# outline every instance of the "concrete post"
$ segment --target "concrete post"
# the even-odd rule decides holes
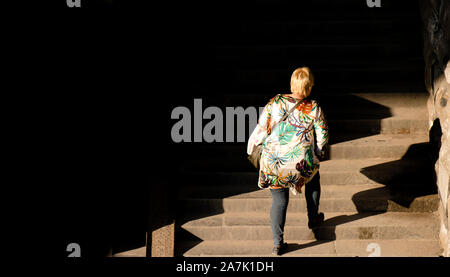
[[[169,192],[164,188],[168,186],[162,186],[155,190],[152,190],[150,198],[149,227],[149,231],[147,234],[147,257],[174,257],[175,228],[175,223],[172,209],[170,200],[171,200]]]
[[[151,241],[151,252],[150,257],[174,257],[174,241],[175,225],[173,220],[172,222],[158,229],[153,231],[151,235],[152,236]]]

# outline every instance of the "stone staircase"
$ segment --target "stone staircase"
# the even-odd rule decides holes
[[[311,95],[318,100],[323,108],[330,125],[330,142],[329,157],[321,163],[320,171],[322,190],[319,210],[325,214],[325,221],[316,234],[307,228],[306,203],[303,195],[290,196],[284,240],[289,244],[287,252],[282,256],[367,256],[374,252],[372,243],[376,243],[381,256],[439,256],[441,252],[438,238],[439,230],[437,213],[439,202],[433,177],[434,161],[429,158],[428,129],[426,102],[427,96],[423,87],[420,32],[412,28],[418,19],[416,7],[406,6],[405,1],[384,1],[386,8],[377,11],[360,5],[358,1],[346,1],[343,7],[340,1],[310,1],[307,5],[318,5],[315,13],[308,13],[306,9],[300,9],[300,16],[282,2],[266,1],[253,7],[253,13],[247,16],[245,8],[219,25],[216,31],[213,78],[215,93],[201,95],[204,106],[231,107],[261,107],[277,93],[288,93],[290,73],[299,65],[309,65],[315,74],[317,83]],[[270,191],[257,188],[257,173],[247,160],[246,143],[215,143],[206,144],[176,145],[186,158],[181,162],[176,221],[176,256],[271,256],[272,238],[269,220],[271,201]],[[290,35],[301,26],[305,31],[305,35]]]
[[[375,241],[380,247],[382,256],[438,256],[440,252],[438,237],[438,219],[436,213],[439,202],[432,180],[432,167],[427,156],[428,139],[425,114],[426,94],[367,94],[358,96],[387,105],[394,115],[380,121],[381,133],[365,136],[360,133],[361,138],[331,143],[329,160],[323,161],[320,169],[322,189],[320,211],[325,212],[325,222],[316,235],[307,228],[306,203],[303,195],[291,196],[288,210],[285,237],[290,246],[285,256],[368,256],[367,246]],[[181,189],[179,195],[180,215],[177,219],[179,229],[177,236],[178,254],[186,256],[261,256],[270,255],[271,245],[271,234],[269,214],[271,199],[270,192],[256,188],[257,174],[245,158],[245,145],[218,146],[214,145],[204,145],[195,150],[195,157],[185,164],[183,175],[197,183]],[[364,131],[364,127],[358,130],[358,119],[335,120],[333,131],[353,123],[355,130]],[[213,158],[206,158],[207,153],[215,153]]]

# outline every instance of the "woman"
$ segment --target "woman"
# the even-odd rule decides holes
[[[324,148],[328,141],[328,127],[322,110],[317,102],[308,98],[314,84],[314,78],[309,68],[303,67],[295,70],[291,77],[291,94],[278,94],[268,102],[263,111],[256,127],[249,139],[247,150],[248,154],[252,153],[254,147],[262,143],[263,149],[260,162],[259,179],[258,184],[259,188],[270,188],[273,200],[270,215],[270,219],[274,243],[273,254],[280,255],[287,245],[283,239],[285,221],[290,188],[294,195],[301,192],[301,188],[305,185],[305,196],[307,204],[308,218],[308,228],[315,229],[324,221],[324,213],[318,213],[320,194],[319,157],[323,156]],[[279,122],[283,115],[291,110],[298,102],[298,105],[283,122]]]

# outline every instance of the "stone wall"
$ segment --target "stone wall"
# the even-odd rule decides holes
[[[436,99],[439,99],[435,105],[437,117],[440,119],[442,131],[441,146],[439,157],[436,167],[437,182],[442,201],[442,207],[446,207],[441,210],[441,218],[442,222],[441,227],[441,240],[444,246],[444,253],[448,258],[450,255],[450,229],[449,218],[450,196],[450,119],[450,62],[447,62],[444,76],[438,78],[436,86],[437,88],[436,94]]]
[[[449,206],[450,172],[450,67],[449,59],[450,41],[450,0],[421,0],[420,5],[422,24],[422,33],[424,41],[425,76],[425,84],[429,93],[428,106],[429,117],[430,139],[433,148],[437,149],[436,154],[438,153],[437,161],[435,165],[436,177],[436,181],[442,204],[440,210],[441,228],[440,237],[444,256],[450,256]]]

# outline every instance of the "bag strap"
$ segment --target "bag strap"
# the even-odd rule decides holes
[[[272,130],[275,125],[276,127],[276,124],[278,124],[286,119],[299,105],[304,99],[300,100],[288,111],[289,112],[285,114],[273,127],[272,125]]]
[[[273,130],[275,127],[276,126],[287,118],[300,104],[306,98],[304,98],[300,100],[285,114],[284,114],[282,118],[272,126],[271,130]],[[270,134],[265,134],[267,135],[263,138],[262,142],[271,134],[269,133]]]

